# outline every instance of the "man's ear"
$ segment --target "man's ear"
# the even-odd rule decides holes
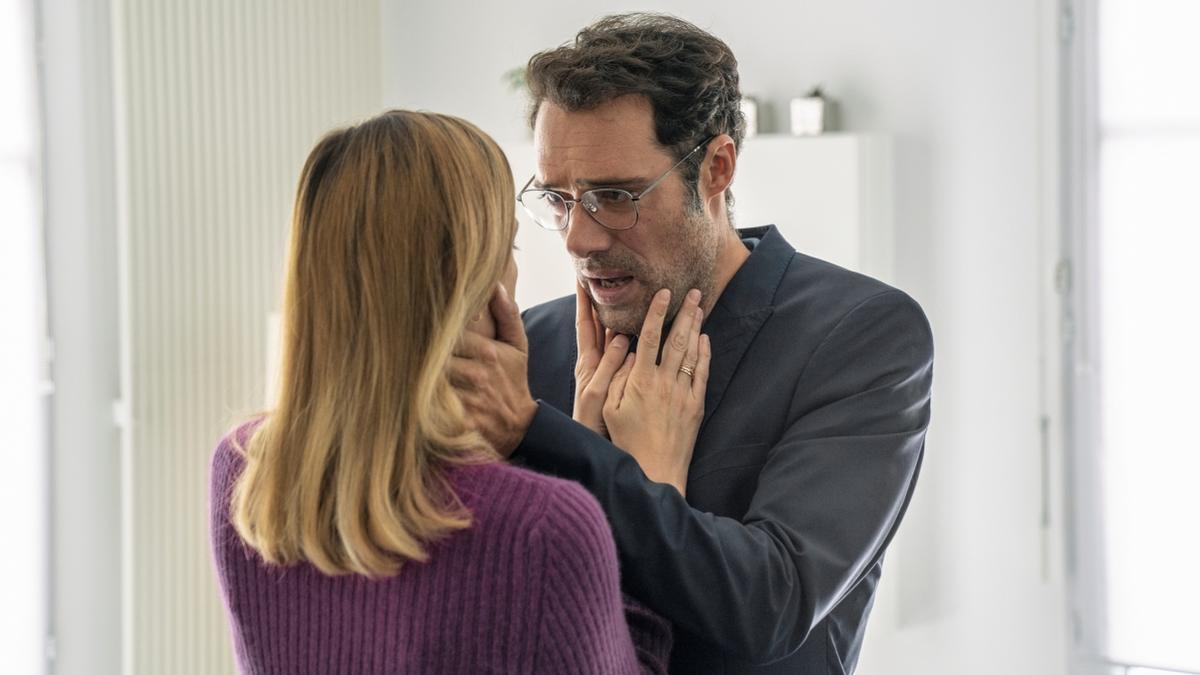
[[[737,149],[732,138],[726,134],[720,134],[710,141],[707,148],[704,161],[701,166],[700,184],[702,200],[707,204],[715,198],[723,196],[725,191],[733,182],[737,161]]]

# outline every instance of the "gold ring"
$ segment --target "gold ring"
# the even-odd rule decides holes
[[[690,377],[694,377],[694,367],[685,365],[681,365],[678,371],[685,373]]]

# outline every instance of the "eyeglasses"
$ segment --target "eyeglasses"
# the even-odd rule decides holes
[[[586,213],[603,227],[613,230],[626,230],[635,226],[639,218],[638,202],[653,190],[673,171],[711,141],[713,137],[709,137],[693,149],[638,194],[619,188],[595,188],[585,192],[577,199],[568,199],[556,191],[530,187],[534,179],[532,175],[518,195],[518,200],[537,224],[546,230],[561,231],[568,227],[572,208],[581,204]]]

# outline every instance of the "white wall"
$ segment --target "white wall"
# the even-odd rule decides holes
[[[859,673],[1019,673],[1033,675],[1065,672],[1067,655],[1057,488],[1050,497],[1050,529],[1042,530],[1042,449],[1039,432],[1043,393],[1043,292],[1055,207],[1055,9],[1050,0],[838,0],[736,4],[715,0],[645,2],[637,8],[676,12],[726,39],[740,59],[743,90],[783,110],[787,99],[819,81],[842,103],[846,129],[895,135],[896,282],[922,302],[932,321],[937,342],[934,413],[925,469],[914,503],[889,560]],[[421,2],[384,0],[385,103],[464,115],[501,140],[524,136],[522,102],[501,79],[503,71],[523,64],[532,52],[569,39],[580,26],[604,13],[629,9],[621,5],[514,0],[496,5],[450,0]]]

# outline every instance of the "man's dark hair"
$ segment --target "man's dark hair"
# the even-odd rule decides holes
[[[728,134],[740,150],[746,123],[740,109],[741,98],[736,58],[726,43],[687,21],[668,15],[645,13],[610,15],[582,29],[570,43],[533,55],[526,68],[526,79],[532,99],[529,122],[532,127],[542,103],[548,101],[568,111],[590,110],[625,95],[644,95],[651,104],[657,141],[678,160],[703,141],[720,133]],[[679,169],[689,190],[692,208],[700,208],[697,181],[703,153],[697,153]],[[732,192],[726,191],[727,204],[732,204]]]

